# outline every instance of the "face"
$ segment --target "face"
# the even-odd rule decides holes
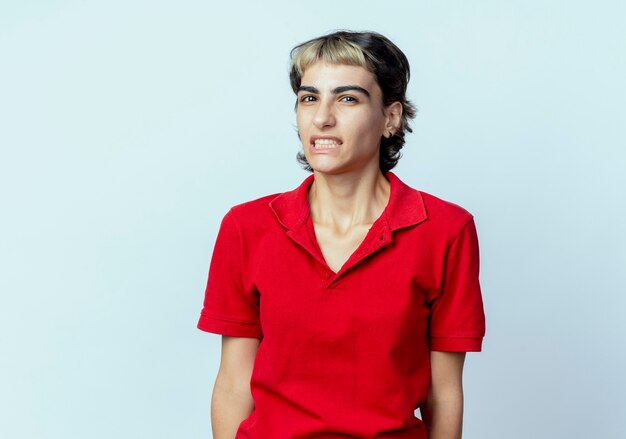
[[[381,137],[389,132],[389,127],[396,127],[399,120],[398,110],[399,102],[383,109],[382,92],[373,74],[361,67],[317,62],[307,68],[303,75],[297,98],[297,125],[305,156],[310,165],[315,171],[333,174],[364,169],[370,167],[379,168],[379,151]]]

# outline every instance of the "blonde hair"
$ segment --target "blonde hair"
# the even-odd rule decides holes
[[[297,94],[305,70],[316,62],[321,61],[336,64],[359,66],[371,72],[375,77],[383,95],[383,106],[387,106],[395,102],[400,102],[403,109],[400,126],[391,138],[381,137],[380,150],[380,169],[384,172],[394,168],[401,157],[400,151],[404,145],[406,132],[413,132],[408,121],[415,117],[416,109],[406,97],[406,92],[410,76],[410,69],[408,60],[402,51],[386,37],[375,32],[337,31],[305,42],[294,47],[291,52],[290,80],[293,91]],[[297,161],[309,172],[313,171],[306,159],[304,154],[301,150],[297,155]]]
[[[292,66],[301,77],[307,68],[316,62],[320,61],[332,64],[339,64],[357,66],[361,67],[373,73],[373,66],[367,61],[367,57],[374,58],[371,54],[367,53],[355,43],[342,39],[315,39],[296,48],[292,60]]]

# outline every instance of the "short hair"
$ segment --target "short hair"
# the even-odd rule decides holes
[[[372,73],[382,91],[383,106],[387,106],[397,101],[402,104],[402,113],[400,127],[390,138],[381,137],[379,162],[381,171],[385,172],[395,167],[401,156],[400,152],[405,142],[405,134],[412,131],[408,121],[415,117],[416,109],[406,97],[407,86],[410,78],[410,69],[408,60],[403,52],[385,36],[375,32],[337,31],[296,45],[291,51],[290,83],[293,90],[297,95],[305,70],[317,61],[362,67]],[[303,152],[299,151],[295,157],[305,170],[313,172]]]

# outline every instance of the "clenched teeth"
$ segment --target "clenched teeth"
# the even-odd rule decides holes
[[[338,146],[338,144],[336,141],[328,139],[319,139],[315,140],[314,145],[317,148],[333,148]]]

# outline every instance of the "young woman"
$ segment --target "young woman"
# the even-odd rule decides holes
[[[466,351],[480,351],[485,325],[479,278],[479,246],[473,216],[460,206],[407,186],[390,170],[397,164],[414,109],[405,97],[410,67],[404,54],[389,40],[378,33],[337,32],[301,44],[292,50],[291,85],[297,96],[297,125],[302,147],[297,159],[312,173],[292,191],[270,195],[232,207],[222,220],[211,262],[199,329],[223,335],[221,361],[212,398],[212,420],[214,439],[372,438],[460,439],[463,407],[462,372]],[[422,420],[413,414],[419,407]]]

